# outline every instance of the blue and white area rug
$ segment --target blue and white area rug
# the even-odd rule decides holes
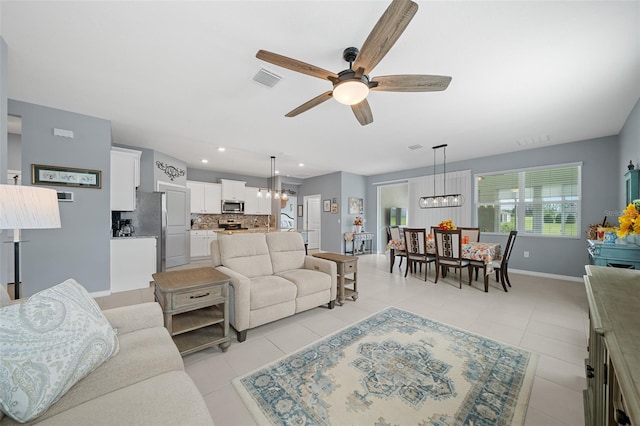
[[[294,353],[233,381],[236,389],[258,424],[315,425],[438,425],[523,425],[536,367],[537,355],[397,308],[388,308],[357,323],[318,341]]]

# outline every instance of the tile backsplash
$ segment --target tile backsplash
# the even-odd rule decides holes
[[[215,229],[219,228],[219,221],[222,220],[232,219],[236,221],[241,222],[243,227],[252,228],[266,228],[271,220],[270,227],[275,227],[275,217],[272,215],[247,215],[225,214],[197,214],[191,213],[191,229]]]

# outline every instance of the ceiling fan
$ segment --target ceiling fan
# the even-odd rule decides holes
[[[373,122],[372,111],[366,98],[370,90],[375,91],[406,92],[419,92],[442,91],[448,87],[452,77],[428,75],[392,75],[369,78],[369,74],[388,52],[404,31],[417,11],[419,5],[409,0],[393,0],[376,24],[360,49],[349,47],[343,51],[343,59],[349,63],[349,68],[336,74],[316,66],[268,51],[260,50],[256,53],[257,58],[281,67],[322,79],[329,80],[333,85],[333,89],[325,92],[294,109],[284,116],[294,117],[332,98],[343,104],[350,106],[360,124],[364,126]]]

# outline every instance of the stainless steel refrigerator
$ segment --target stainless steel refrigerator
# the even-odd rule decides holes
[[[166,233],[167,227],[166,200],[166,196],[164,192],[146,192],[136,191],[136,210],[131,212],[132,224],[134,228],[134,236],[157,236],[157,254],[156,258],[157,262],[157,272],[162,272],[166,270]]]

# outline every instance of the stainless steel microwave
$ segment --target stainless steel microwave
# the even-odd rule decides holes
[[[221,207],[222,213],[239,214],[244,214],[244,201],[228,200],[221,200],[222,205]]]

